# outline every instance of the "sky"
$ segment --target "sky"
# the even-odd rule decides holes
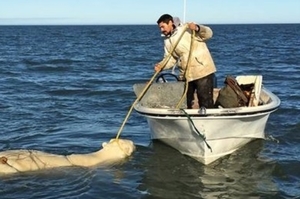
[[[156,24],[157,19],[163,14],[167,13],[178,17],[185,22],[194,22],[204,24],[238,24],[261,23],[300,23],[300,0],[0,0],[0,25],[108,25],[131,24]]]

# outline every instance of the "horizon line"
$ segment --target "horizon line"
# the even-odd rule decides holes
[[[0,26],[112,26],[116,25],[120,26],[125,25],[123,26],[130,25],[158,25],[156,24],[150,24],[144,23],[146,24],[141,23],[131,24],[132,23],[125,24],[127,23],[121,24],[113,24],[115,23],[109,24],[72,24],[73,23],[67,24],[57,24],[53,23],[55,24],[0,24]],[[291,24],[300,24],[299,22],[295,23],[296,22],[264,22],[258,23],[252,22],[254,23],[203,23],[201,24],[218,25],[270,25]]]

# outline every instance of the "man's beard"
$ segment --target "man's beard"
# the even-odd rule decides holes
[[[170,34],[170,32],[164,31],[161,33],[165,35],[165,36],[169,36]]]

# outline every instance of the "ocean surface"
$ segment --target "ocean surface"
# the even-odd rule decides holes
[[[0,177],[0,199],[29,198],[46,199],[69,198],[166,198],[170,199],[207,198],[261,198],[300,198],[300,55],[300,24],[262,25],[210,25],[215,34],[208,44],[217,67],[218,86],[222,85],[226,75],[263,74],[263,84],[281,99],[281,107],[270,116],[266,128],[267,139],[254,141],[234,153],[209,166],[204,166],[192,159],[157,141],[151,141],[148,127],[145,119],[133,110],[121,134],[121,138],[133,140],[138,149],[124,164],[101,168],[60,168]],[[34,149],[57,154],[88,153],[99,149],[102,143],[115,138],[135,98],[132,87],[136,83],[147,83],[154,74],[153,68],[155,63],[161,60],[163,52],[163,42],[156,25],[124,25],[122,26],[0,26],[0,151],[14,149]]]

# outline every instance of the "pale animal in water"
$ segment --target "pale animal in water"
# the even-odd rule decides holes
[[[89,167],[99,165],[109,165],[117,163],[123,160],[128,157],[134,152],[136,148],[134,144],[131,140],[121,139],[113,139],[106,143],[104,142],[101,149],[95,152],[90,153],[86,154],[77,154],[63,155],[53,154],[35,150],[11,150],[0,152],[0,174],[7,174],[21,172],[30,171],[60,167],[72,166]]]

